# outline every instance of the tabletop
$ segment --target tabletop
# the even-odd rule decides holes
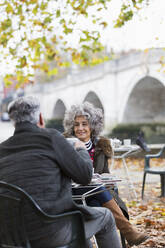
[[[89,185],[83,185],[77,184],[73,182],[72,184],[72,188],[77,189],[83,188],[88,190],[87,194],[84,195],[88,195],[92,193],[92,194],[97,191],[98,194],[98,189],[100,189],[100,191],[99,192],[107,190],[107,188],[113,187],[117,185],[115,184],[122,181],[123,180],[115,176],[110,174],[111,173],[105,173],[101,175],[94,172],[93,177]],[[105,188],[104,190],[102,189],[103,187]]]
[[[131,151],[129,150],[134,151],[141,149],[138,145],[134,145],[126,146],[122,145],[118,147],[115,147],[113,148],[115,152],[122,152]]]
[[[124,158],[130,155],[131,154],[140,152],[142,150],[138,145],[134,145],[126,146],[122,145],[118,147],[114,147],[113,150],[114,153],[113,158]]]
[[[110,189],[114,189],[114,188],[116,185],[116,183],[122,181],[121,179],[109,173],[100,174],[94,173],[91,181],[90,184],[86,185],[83,185],[77,184],[73,182],[72,185],[72,196],[73,200],[77,201],[81,200],[84,205],[86,205],[86,199],[91,196],[101,193]]]

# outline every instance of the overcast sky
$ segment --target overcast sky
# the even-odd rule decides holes
[[[116,29],[112,28],[112,21],[108,29],[104,31],[103,39],[106,44],[111,47],[115,50],[121,50],[138,49],[142,49],[156,47],[165,47],[165,0],[150,0],[150,6],[142,9],[138,14],[133,17],[133,19],[126,24],[121,28]],[[110,10],[112,20],[114,20],[118,14],[119,8],[122,1],[120,0],[112,0]]]

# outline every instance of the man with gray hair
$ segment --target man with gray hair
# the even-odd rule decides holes
[[[119,248],[121,247],[116,230],[115,222],[111,213],[108,209],[102,208],[85,207],[81,205],[76,205],[72,199],[71,180],[79,184],[86,185],[91,182],[92,174],[92,164],[88,153],[81,142],[77,142],[74,148],[56,129],[45,129],[44,122],[40,109],[39,101],[34,97],[29,96],[25,97],[21,97],[10,103],[8,107],[8,111],[10,119],[14,123],[15,129],[13,136],[0,144],[0,180],[17,185],[29,193],[44,211],[49,214],[58,214],[73,210],[80,210],[84,216],[86,237],[87,241],[95,234],[100,248]],[[26,226],[31,243],[32,248],[52,248],[63,245],[71,239],[70,230],[70,223],[66,221],[52,224],[41,224],[37,218],[31,211],[26,211]],[[88,243],[90,248],[90,241]]]

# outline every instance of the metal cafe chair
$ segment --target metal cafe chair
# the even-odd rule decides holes
[[[164,153],[165,155],[165,146],[163,146],[163,148],[156,154],[149,154],[145,156],[145,160],[144,173],[143,177],[142,192],[142,200],[144,196],[144,192],[146,176],[147,174],[151,174],[160,175],[161,187],[161,196],[159,197],[165,197],[165,167],[163,168],[154,167],[150,167],[150,160],[153,158],[159,158],[163,156]]]
[[[27,205],[28,204],[39,220],[48,223],[52,223],[58,220],[62,220],[67,218],[72,224],[72,238],[70,243],[66,245],[61,246],[61,248],[75,248],[79,247],[82,248],[86,248],[87,246],[85,238],[84,224],[82,216],[80,211],[75,211],[67,212],[63,214],[53,215],[49,215],[45,213],[33,199],[29,194],[19,187],[2,181],[0,181],[0,248],[32,248],[26,230],[26,221],[24,217],[24,211]]]

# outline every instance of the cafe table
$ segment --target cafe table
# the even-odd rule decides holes
[[[85,191],[86,192],[82,194],[72,194],[72,197],[74,201],[81,201],[85,207],[87,205],[86,200],[89,197],[93,195],[95,195],[115,187],[117,182],[120,182],[121,180],[121,179],[106,173],[106,175],[93,174],[93,177],[90,184],[86,185],[83,185],[77,184],[73,182],[72,185],[72,190],[76,193],[76,189],[79,190],[81,189]],[[98,248],[97,242],[95,236],[92,237],[92,238],[96,248]],[[104,190],[103,188],[104,186]]]
[[[121,179],[108,173],[101,175],[97,174],[94,174],[90,184],[86,185],[82,185],[74,183],[72,183],[72,188],[75,193],[77,188],[78,192],[81,190],[85,192],[81,194],[73,194],[72,197],[75,200],[81,200],[84,206],[85,204],[86,206],[86,199],[91,196],[94,195],[98,194],[107,190],[111,189],[115,187],[117,182],[121,182]],[[104,190],[103,188],[104,186]]]
[[[130,176],[128,167],[126,162],[126,158],[132,155],[141,151],[141,148],[137,145],[132,145],[126,146],[122,145],[118,147],[113,147],[113,153],[110,167],[110,171],[112,172],[114,168],[115,159],[121,159],[122,161],[122,165],[124,169],[129,190],[132,192],[133,192],[135,199],[137,199],[137,195],[135,189],[135,188],[132,181]]]

